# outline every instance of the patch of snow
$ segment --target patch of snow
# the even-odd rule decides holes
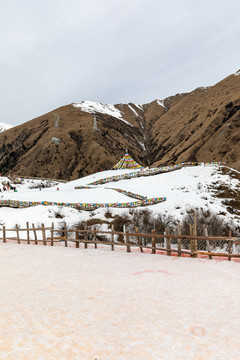
[[[140,109],[142,112],[143,110],[143,106],[139,104],[133,104]]]
[[[130,109],[131,109],[135,116],[139,117],[139,115],[135,110],[129,103],[128,106]]]
[[[140,125],[143,130],[144,130],[145,126],[144,125],[144,121],[140,121]]]
[[[128,125],[132,126],[134,126],[122,117],[122,113],[113,105],[109,104],[104,104],[96,102],[88,101],[83,101],[79,103],[72,103],[73,107],[78,108],[85,112],[94,114],[99,113],[106,114],[114,117],[124,122]]]
[[[240,70],[238,70],[235,74],[235,76],[240,76]]]
[[[146,152],[146,148],[144,143],[139,141],[138,142],[142,147]]]
[[[238,169],[233,169],[227,166],[224,167],[227,168],[230,170],[232,170],[237,173],[240,174],[240,171],[236,170]]]
[[[158,99],[156,100],[158,104],[159,105],[163,107],[166,108],[164,104],[164,100],[160,100]]]
[[[196,89],[196,90],[200,90],[205,91],[210,87],[207,87],[201,86]]]
[[[12,125],[4,123],[0,123],[0,132],[2,132],[9,129],[13,127]]]

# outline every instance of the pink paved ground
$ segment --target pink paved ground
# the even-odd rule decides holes
[[[7,360],[66,360],[129,360],[182,360],[238,360],[240,351],[240,323],[239,312],[240,290],[240,267],[238,262],[219,261],[202,259],[181,258],[139,253],[111,252],[109,248],[103,249],[82,249],[11,244],[0,244],[1,277],[0,284],[0,360]]]

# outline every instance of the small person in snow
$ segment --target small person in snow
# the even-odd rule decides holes
[[[58,186],[57,189],[58,190],[59,190]]]

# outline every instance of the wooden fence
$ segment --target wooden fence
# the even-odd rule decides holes
[[[240,249],[235,250],[240,247],[240,242],[237,237],[232,237],[230,232],[228,237],[213,237],[207,236],[207,229],[204,236],[197,236],[194,227],[190,227],[190,235],[182,235],[179,228],[177,234],[171,234],[167,228],[164,234],[159,234],[152,230],[151,234],[139,233],[137,227],[134,232],[124,231],[115,231],[113,225],[110,231],[97,230],[95,227],[93,230],[88,229],[86,223],[84,229],[67,229],[65,222],[62,229],[54,229],[54,222],[50,227],[46,227],[42,224],[36,227],[33,223],[31,228],[28,221],[25,228],[21,228],[17,225],[11,229],[4,226],[0,229],[0,239],[5,243],[10,241],[14,241],[18,243],[37,244],[48,245],[52,246],[56,243],[66,246],[73,246],[79,248],[80,243],[83,243],[85,249],[91,243],[96,249],[98,245],[110,245],[113,252],[116,246],[125,246],[127,252],[131,252],[131,249],[138,247],[142,253],[145,250],[154,254],[161,252],[165,253],[169,256],[174,254],[178,256],[188,256],[194,257],[206,255],[211,260],[213,256],[227,257],[229,261],[234,257],[240,259]],[[225,244],[225,248],[228,252],[217,252],[212,250],[216,248],[216,243]],[[9,236],[9,232],[15,234],[15,236]],[[204,251],[201,244],[204,240]],[[158,245],[163,243],[163,247]]]

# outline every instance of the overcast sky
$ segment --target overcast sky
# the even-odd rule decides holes
[[[197,87],[213,85],[240,68],[240,0],[78,0],[0,0],[1,9],[0,16],[0,121],[14,125],[19,124],[66,104],[86,100],[112,104],[133,102],[141,104],[182,92],[191,91]]]

